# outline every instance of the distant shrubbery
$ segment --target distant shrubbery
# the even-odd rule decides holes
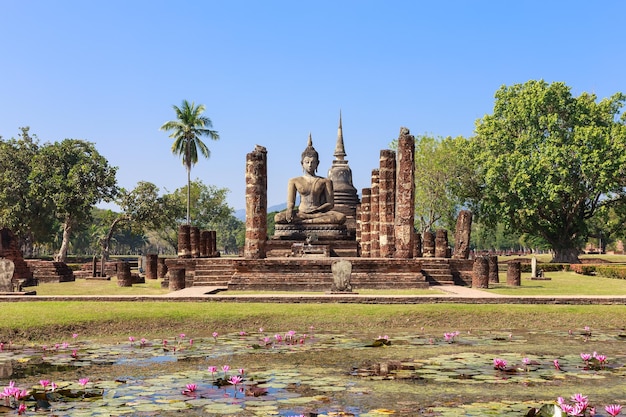
[[[605,264],[600,265],[586,264],[570,264],[570,270],[583,275],[597,275],[608,278],[621,279],[626,279],[626,265],[614,265],[610,266]]]

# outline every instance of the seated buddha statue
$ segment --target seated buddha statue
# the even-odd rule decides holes
[[[337,225],[345,223],[346,217],[343,213],[332,210],[334,206],[334,196],[332,180],[315,175],[319,164],[319,154],[312,145],[312,138],[309,134],[308,145],[301,156],[301,163],[303,170],[303,176],[292,178],[288,181],[287,200],[287,209],[275,215],[275,224],[331,224]],[[296,210],[295,206],[297,193],[300,195],[300,204]]]

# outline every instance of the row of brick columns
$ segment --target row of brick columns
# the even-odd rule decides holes
[[[373,258],[377,257],[407,259],[421,257],[429,257],[469,259],[469,241],[472,217],[471,212],[464,210],[460,212],[455,233],[455,254],[450,253],[447,230],[437,230],[435,234],[426,231],[423,236],[415,232],[414,225],[415,209],[414,205],[415,197],[415,140],[407,128],[401,128],[398,140],[397,153],[391,150],[380,151],[379,167],[371,172],[371,187],[363,188],[361,203],[357,210],[357,234],[360,245],[360,257]]]
[[[407,128],[401,128],[398,144],[397,152],[388,149],[380,151],[379,168],[372,170],[371,187],[363,189],[361,203],[358,213],[360,234],[361,257],[378,257],[408,259],[414,257],[416,236],[414,231],[415,167],[414,160],[415,140]]]
[[[499,277],[498,256],[479,256],[474,261],[472,275],[472,288],[489,288],[489,283],[499,283]],[[521,263],[518,261],[512,261],[507,263],[507,275],[506,277],[508,286],[521,286]]]
[[[178,257],[183,258],[213,257],[217,255],[216,231],[201,230],[197,227],[186,225],[180,225],[178,231]]]

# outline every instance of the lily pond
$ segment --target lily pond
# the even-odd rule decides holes
[[[606,404],[626,404],[626,330],[599,330],[586,328],[558,331],[444,329],[440,334],[400,332],[364,335],[354,331],[337,334],[310,328],[305,331],[259,329],[199,338],[184,334],[166,335],[161,339],[145,340],[136,335],[107,344],[96,343],[73,334],[53,345],[17,345],[6,341],[0,345],[0,414],[67,416],[158,416],[182,415],[231,416],[351,416],[368,417],[388,415],[407,416],[528,416],[544,405],[582,393],[602,416]]]

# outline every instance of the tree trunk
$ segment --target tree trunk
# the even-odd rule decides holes
[[[66,262],[69,243],[71,232],[72,231],[71,218],[68,216],[63,224],[63,236],[61,246],[58,254],[54,257],[55,261],[60,262]]]
[[[126,219],[123,217],[118,217],[112,223],[108,232],[106,236],[102,241],[101,271],[100,276],[105,278],[105,265],[109,258],[110,245],[110,241],[112,237],[115,228],[119,222]]]
[[[578,257],[579,250],[574,248],[554,248],[554,255],[550,263],[566,263],[577,264],[581,263]]]
[[[190,143],[188,138],[186,144],[186,159],[187,181],[187,225],[191,226],[190,215],[190,173],[191,169],[190,150]]]

